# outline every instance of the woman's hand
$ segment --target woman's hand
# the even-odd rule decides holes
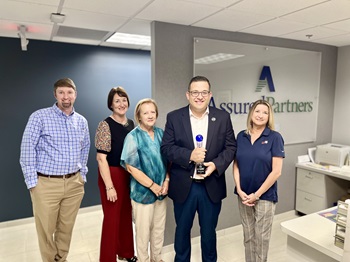
[[[117,199],[117,193],[114,187],[112,187],[107,189],[106,190],[107,196],[107,200],[113,202],[115,202]]]
[[[254,206],[256,203],[257,199],[254,193],[253,193],[249,195],[248,195],[246,199],[242,201],[243,204],[249,206]]]
[[[155,183],[153,183],[149,189],[158,197],[158,196],[162,195],[162,187]]]
[[[247,200],[248,198],[248,196],[244,191],[237,189],[237,192],[242,201],[242,202]]]
[[[254,206],[255,202],[255,199],[254,194],[247,195],[244,191],[237,191],[237,192],[241,199],[243,204],[249,206]],[[251,197],[252,196],[254,197]]]
[[[161,195],[167,195],[168,193],[169,184],[169,180],[165,180],[163,183],[162,188]]]

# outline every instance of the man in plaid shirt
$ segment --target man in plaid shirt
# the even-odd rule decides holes
[[[20,161],[26,185],[30,192],[41,254],[43,262],[65,261],[68,255],[74,223],[84,194],[84,185],[88,171],[87,163],[90,145],[90,139],[87,120],[75,111],[73,105],[77,95],[75,83],[70,79],[66,78],[57,81],[54,85],[54,95],[57,101],[53,106],[35,111],[30,117],[25,129],[22,139]]]

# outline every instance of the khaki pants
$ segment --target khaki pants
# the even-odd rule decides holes
[[[66,261],[70,245],[72,233],[75,221],[84,193],[84,182],[79,172],[75,175],[67,179],[57,178],[38,177],[38,185],[31,190],[31,196],[40,250],[43,262],[52,262],[57,261],[61,262]]]
[[[164,238],[165,225],[166,215],[166,199],[161,201],[157,200],[154,204],[141,204],[136,202],[132,200],[132,205],[135,222],[136,240],[136,244],[138,260],[140,262],[149,262],[151,256],[151,260],[157,262],[161,261],[161,251],[163,246]],[[148,251],[148,247],[150,244],[150,257]]]

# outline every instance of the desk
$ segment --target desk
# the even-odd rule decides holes
[[[340,247],[334,246],[335,222],[323,217],[317,213],[314,213],[287,221],[281,222],[281,230],[287,234],[287,246],[288,262],[297,261],[331,262],[342,261],[343,251]],[[332,210],[337,207],[334,207],[321,212]]]
[[[302,168],[310,171],[314,171],[319,172],[325,175],[337,178],[344,180],[350,181],[350,175],[347,175],[341,174],[340,169],[339,167],[329,167],[316,164],[309,162],[305,162],[307,163],[297,163],[296,166],[298,168]]]
[[[338,200],[347,193],[348,188],[350,188],[350,175],[345,175],[340,173],[340,168],[335,168],[331,169],[310,163],[298,163],[296,166],[297,179],[296,177],[296,210],[304,214],[309,214],[326,209],[335,205]]]

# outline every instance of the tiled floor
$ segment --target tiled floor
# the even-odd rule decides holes
[[[0,223],[0,262],[41,262],[34,223],[32,218]],[[75,226],[71,246],[70,253],[68,257],[69,262],[97,262],[99,257],[99,247],[102,218],[101,206],[93,206],[95,207],[82,208],[79,212]],[[218,238],[218,262],[244,262],[244,252],[242,240],[242,233],[241,226],[236,226],[231,228],[223,230],[217,232]],[[286,262],[286,235],[280,230],[280,222],[291,219],[296,217],[293,211],[281,214],[275,216],[270,246],[269,261],[276,262]],[[199,239],[198,237],[192,239],[192,255],[191,262],[201,262]],[[163,261],[170,262],[174,259],[173,245],[163,247]]]

